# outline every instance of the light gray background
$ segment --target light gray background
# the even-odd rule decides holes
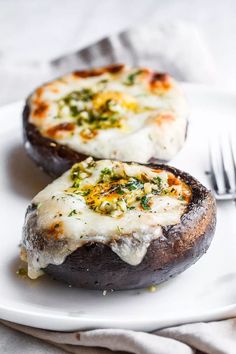
[[[162,21],[185,21],[196,25],[200,31],[214,59],[218,74],[218,85],[229,88],[236,88],[236,4],[236,0],[225,0],[221,1],[211,0],[128,0],[21,0],[0,0],[0,103],[10,102],[15,99],[14,94],[14,86],[21,85],[23,81],[17,82],[7,81],[8,76],[16,74],[16,78],[26,70],[34,69],[38,62],[43,63],[62,54],[76,50],[104,36],[130,26],[142,24],[148,24],[151,19],[158,22]],[[9,82],[12,87],[12,96],[8,88],[7,95],[3,93],[4,88]],[[1,95],[5,98],[1,100]]]

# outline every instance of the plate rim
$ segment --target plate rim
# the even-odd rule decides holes
[[[89,329],[94,328],[118,328],[140,330],[152,330],[165,327],[167,323],[171,323],[171,325],[178,325],[182,323],[192,323],[200,320],[202,321],[219,320],[225,318],[229,318],[236,315],[236,303],[204,311],[199,315],[190,312],[181,317],[179,314],[163,318],[154,319],[142,318],[140,320],[134,319],[125,320],[126,325],[124,327],[124,320],[120,317],[114,320],[109,316],[104,315],[93,318],[90,314],[86,315],[78,315],[68,316],[68,314],[54,310],[50,312],[42,308],[40,313],[40,306],[36,306],[34,310],[29,303],[29,308],[18,308],[23,303],[12,301],[1,301],[0,308],[0,316],[2,319],[7,321],[13,319],[16,323],[33,327],[47,329],[56,329],[53,326],[37,327],[37,319],[49,319],[53,322],[67,322],[67,328],[63,330]],[[210,85],[190,83],[181,83],[181,86],[185,92],[191,96],[191,92],[211,94],[217,94],[236,97],[236,93],[232,90]],[[24,100],[18,100],[1,106],[0,107],[0,119],[4,111],[13,110],[22,110],[24,106]],[[3,128],[1,131],[0,135],[16,126],[16,124],[21,124],[21,121],[17,122],[15,118],[9,123],[3,124]],[[62,330],[63,326],[59,325],[57,330]],[[104,323],[110,323],[110,326],[103,326]],[[24,315],[24,321],[19,318]]]

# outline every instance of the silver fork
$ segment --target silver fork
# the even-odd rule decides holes
[[[210,174],[212,186],[215,196],[216,200],[232,200],[236,203],[236,164],[235,153],[231,137],[227,134],[222,134],[217,138],[211,138],[209,145],[210,169]]]

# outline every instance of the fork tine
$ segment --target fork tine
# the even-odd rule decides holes
[[[235,162],[233,152],[232,145],[228,136],[223,136],[221,140],[221,146],[222,168],[225,186],[227,193],[231,193],[232,194],[236,192],[236,185],[235,166]]]
[[[236,199],[236,160],[232,142],[228,134],[224,132],[217,136],[212,136],[209,142],[209,154],[210,160],[211,180],[212,186],[215,192],[215,197],[220,200]]]
[[[216,135],[210,137],[209,144],[210,171],[212,186],[214,190],[216,199],[223,200],[234,200],[236,203],[236,156],[233,143],[231,136],[229,132],[224,131],[218,135],[218,139]]]
[[[221,196],[226,194],[226,192],[223,173],[221,158],[221,151],[219,143],[219,139],[218,139],[211,137],[209,145],[210,164],[211,174],[211,180],[213,188],[216,194],[216,195]]]
[[[233,163],[234,170],[236,173],[236,163],[235,156],[232,143],[232,139],[230,135],[229,138],[229,143],[231,155]]]
[[[214,158],[213,151],[212,141],[210,141],[209,148],[209,152],[210,168],[210,172],[212,184],[213,188],[218,195],[219,191],[219,187],[216,179],[216,175],[217,175],[215,166],[214,162]]]
[[[226,189],[226,193],[230,193],[231,189],[231,185],[229,176],[227,166],[226,168],[226,164],[227,154],[226,149],[222,140],[222,138],[221,137],[220,146],[220,153],[221,165],[223,177],[225,189]]]
[[[233,148],[232,139],[230,135],[229,137],[229,144],[231,157],[232,161],[234,174],[234,178],[235,188],[234,193],[236,193],[236,163],[235,154]]]

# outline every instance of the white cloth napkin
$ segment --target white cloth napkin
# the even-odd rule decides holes
[[[119,354],[124,353],[147,354],[193,354],[197,353],[218,354],[236,354],[236,318],[216,322],[188,324],[161,330],[148,333],[117,329],[100,329],[82,332],[63,333],[47,331],[28,327],[2,321],[6,325],[14,330],[7,330],[6,327],[0,326],[1,340],[1,353],[16,353],[16,348],[18,353],[33,354],[65,354],[65,352],[77,354]],[[21,334],[14,331],[15,330],[22,332]],[[41,343],[38,338],[43,340]]]
[[[20,99],[25,98],[37,85],[75,69],[106,65],[113,63],[126,63],[132,65],[138,65],[149,66],[154,69],[160,71],[167,71],[178,79],[184,81],[206,83],[213,83],[216,78],[217,72],[210,54],[198,30],[190,24],[180,22],[172,23],[150,24],[109,36],[96,43],[73,54],[66,55],[50,62],[41,61],[15,62],[8,59],[4,61],[4,56],[0,57],[0,81],[1,85],[0,100],[0,105]]]
[[[85,68],[91,66],[104,65],[119,62],[123,62],[133,65],[144,65],[160,71],[167,71],[180,80],[207,83],[213,83],[216,74],[213,61],[198,31],[191,24],[178,23],[149,25],[126,31],[120,34],[116,34],[102,40],[82,50],[47,63],[38,62],[17,64],[2,61],[0,67],[0,79],[1,85],[4,89],[0,96],[0,103],[7,102],[24,97],[39,84],[73,69]],[[89,354],[107,354],[113,352],[118,353],[157,354],[189,354],[195,353],[199,350],[205,353],[236,353],[236,318],[217,322],[188,324],[148,333],[114,329],[100,329],[82,332],[68,333],[62,333],[42,330],[2,321],[0,325],[0,353],[12,354],[19,353],[27,354],[31,353],[38,354],[46,353],[55,354],[72,353]]]

